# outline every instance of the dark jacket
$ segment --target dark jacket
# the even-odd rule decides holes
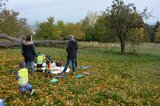
[[[70,59],[68,60],[72,59],[76,59],[77,57],[78,44],[77,43],[75,40],[72,40],[68,42],[66,50],[68,55],[67,54],[67,59]]]
[[[32,41],[23,41],[22,44],[22,49],[24,57],[26,61],[34,61],[34,60],[37,55],[35,50],[34,45]]]

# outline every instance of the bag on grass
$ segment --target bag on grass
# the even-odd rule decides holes
[[[57,61],[56,64],[57,67],[61,67],[62,66],[62,62],[61,61]]]

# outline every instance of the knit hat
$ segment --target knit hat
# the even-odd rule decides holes
[[[26,63],[23,61],[22,60],[19,64],[19,68],[25,68]]]
[[[71,40],[69,41],[74,40],[74,35],[69,35],[69,40]]]

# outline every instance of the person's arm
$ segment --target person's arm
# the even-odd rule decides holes
[[[23,39],[21,42],[21,54],[25,53],[23,51]]]
[[[78,51],[78,44],[76,40],[76,51]]]
[[[32,52],[35,57],[37,57],[37,53],[36,53],[34,44],[32,44]]]
[[[69,42],[66,49],[67,53],[70,51],[70,44]]]
[[[24,46],[22,42],[21,47],[21,52],[23,56],[24,54]]]
[[[20,78],[18,74],[18,71],[16,71],[16,79],[18,80]]]

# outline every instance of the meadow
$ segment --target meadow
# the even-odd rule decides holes
[[[76,78],[70,73],[66,73],[66,78],[62,79],[57,79],[60,80],[56,83],[52,83],[49,81],[53,78],[47,77],[44,77],[42,73],[35,72],[33,76],[29,76],[30,83],[32,84],[35,91],[34,95],[29,95],[29,92],[24,96],[19,93],[17,81],[13,72],[18,69],[18,65],[19,61],[23,60],[20,51],[20,47],[14,48],[4,49],[0,49],[0,98],[5,98],[5,106],[14,105],[35,105],[39,106],[43,105],[48,106],[69,106],[107,106],[105,105],[118,106],[120,105],[125,106],[136,105],[140,106],[143,105],[156,106],[160,105],[160,45],[152,44],[145,44],[141,45],[138,49],[137,54],[128,53],[122,56],[120,53],[120,49],[118,44],[110,44],[96,43],[92,42],[88,43],[81,42],[79,43],[78,62],[78,66],[76,74],[83,74],[83,78]],[[36,47],[36,51],[42,53],[51,55],[53,61],[61,61],[65,64],[66,57],[65,48],[63,47],[58,48],[44,47]],[[89,72],[91,75],[84,75],[83,72]],[[131,47],[127,47],[127,52],[129,52],[130,48]],[[85,69],[81,66],[86,66],[89,67]]]

